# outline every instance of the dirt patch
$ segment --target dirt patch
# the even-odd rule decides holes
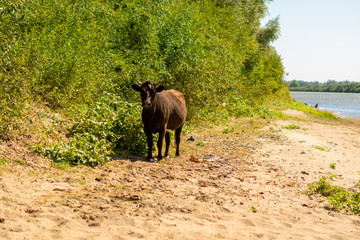
[[[357,124],[325,124],[310,122],[295,122],[301,129],[289,130],[282,128],[295,120],[265,122],[258,119],[259,126],[244,119],[232,120],[229,126],[204,127],[182,136],[181,157],[165,159],[159,162],[150,163],[136,157],[120,158],[96,169],[82,166],[75,167],[53,166],[50,161],[33,154],[27,149],[32,137],[21,137],[11,142],[0,142],[0,158],[7,158],[0,171],[0,239],[90,239],[282,239],[306,239],[310,238],[331,239],[355,239],[360,234],[359,217],[328,211],[323,201],[303,195],[306,185],[328,172],[330,163],[337,162],[336,174],[344,176],[340,183],[350,186],[358,181],[357,169],[360,150],[359,138],[360,132]],[[329,153],[314,149],[316,145],[330,148]],[[193,135],[194,141],[185,141]]]

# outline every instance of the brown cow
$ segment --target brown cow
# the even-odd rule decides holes
[[[162,160],[162,154],[161,154],[164,136],[166,143],[165,157],[169,157],[170,134],[169,130],[175,130],[176,148],[176,156],[179,156],[180,137],[183,125],[184,125],[187,112],[184,95],[180,92],[173,90],[164,91],[164,86],[161,85],[157,87],[154,83],[147,81],[143,84],[139,83],[141,87],[136,84],[131,85],[133,89],[140,92],[143,106],[142,115],[142,119],[144,126],[144,130],[147,136],[148,150],[147,160],[153,161],[152,154],[153,138],[152,134],[159,133],[159,136],[157,144],[158,150],[158,160]]]

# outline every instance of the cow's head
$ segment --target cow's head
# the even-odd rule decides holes
[[[164,90],[164,86],[162,85],[161,85],[158,87],[153,83],[149,81],[144,82],[143,84],[139,83],[141,85],[133,84],[132,87],[135,91],[139,91],[141,95],[142,103],[143,107],[145,107],[147,108],[152,106],[153,100],[154,99],[157,92],[160,92]]]

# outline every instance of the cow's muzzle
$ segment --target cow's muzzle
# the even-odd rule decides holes
[[[142,104],[143,107],[147,108],[151,106],[151,102],[149,101],[144,101]]]

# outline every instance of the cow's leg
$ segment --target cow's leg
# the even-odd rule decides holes
[[[165,126],[161,128],[159,132],[158,143],[157,141],[158,153],[158,160],[161,160],[162,158],[162,153],[161,155],[162,147],[166,131],[166,127]]]
[[[183,126],[179,127],[179,128],[175,130],[175,134],[176,146],[176,154],[174,155],[179,156],[180,156],[179,152],[180,138],[181,133],[182,129]]]
[[[166,148],[165,153],[165,157],[169,157],[169,153],[170,139],[170,132],[166,132],[165,136]]]
[[[152,158],[152,154],[153,138],[152,133],[146,133],[147,139],[148,149],[147,160],[151,160]]]

